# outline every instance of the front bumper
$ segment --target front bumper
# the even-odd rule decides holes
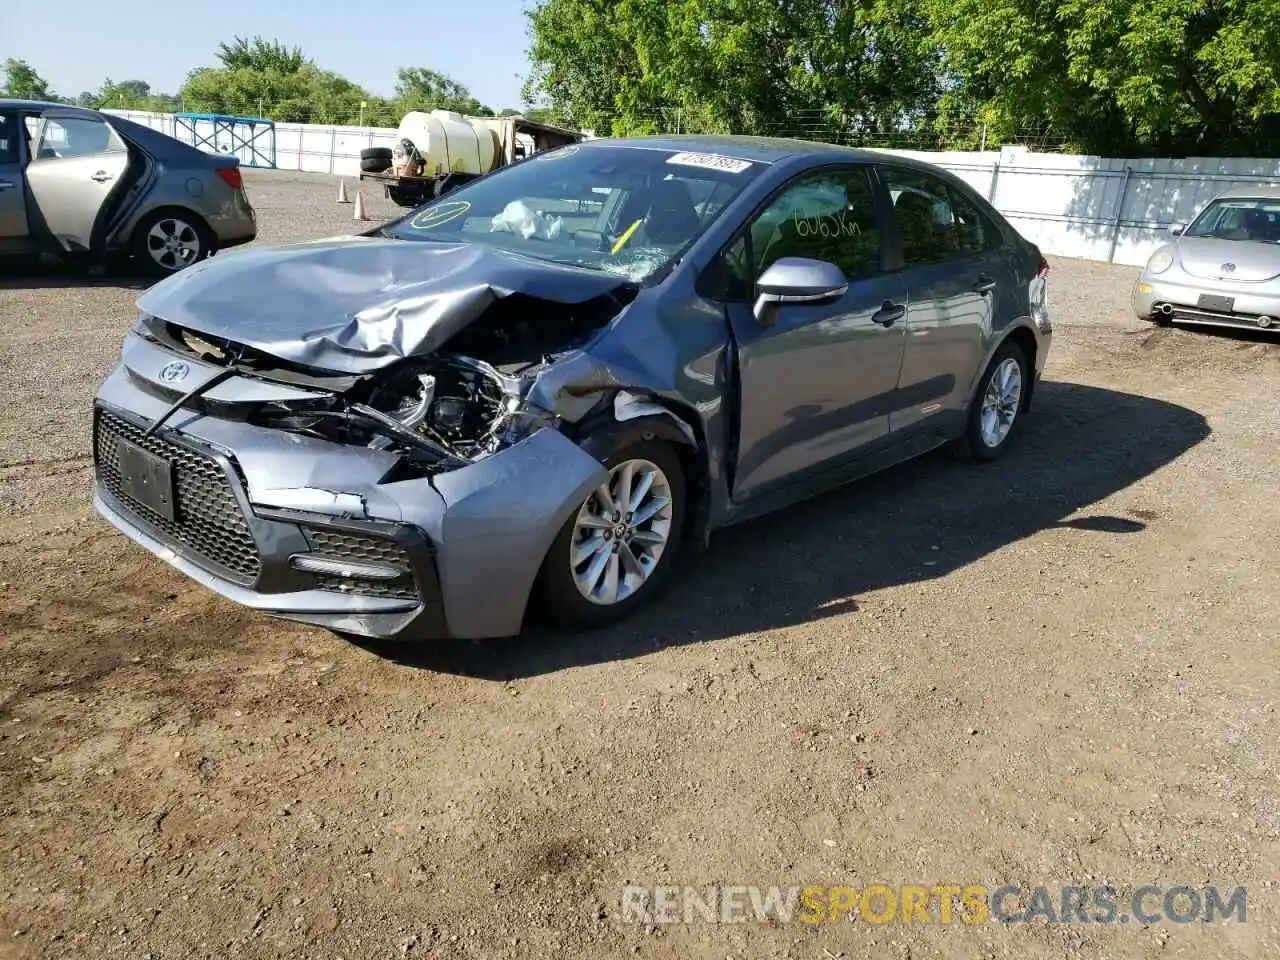
[[[241,605],[279,617],[367,637],[415,639],[500,637],[518,634],[536,575],[557,532],[590,491],[607,477],[603,466],[563,435],[549,428],[470,466],[428,478],[394,479],[394,454],[325,442],[182,409],[150,438],[143,434],[173,399],[157,394],[145,374],[123,362],[101,386],[94,407],[95,511],[150,552],[209,589]],[[130,495],[119,466],[120,443],[137,445],[172,464],[174,516],[158,514]],[[358,573],[369,564],[404,573],[394,582],[298,569],[298,556],[343,562]],[[147,350],[134,350],[133,367],[146,367]],[[217,388],[224,396],[236,389],[234,379]]]
[[[1144,271],[1135,284],[1131,293],[1131,306],[1138,319],[1151,321],[1163,317],[1178,322],[1280,333],[1280,293],[1269,287],[1266,292],[1258,290],[1259,284],[1219,282],[1188,277],[1175,266],[1166,273],[1153,276]],[[1202,306],[1201,296],[1231,297],[1232,307],[1229,311]],[[1168,304],[1172,312],[1166,313],[1158,308]]]

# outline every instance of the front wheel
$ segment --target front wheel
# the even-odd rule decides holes
[[[647,439],[611,454],[604,464],[609,471],[607,479],[583,501],[561,529],[547,554],[540,577],[548,614],[559,624],[574,627],[595,627],[618,621],[657,594],[669,573],[681,545],[685,506],[685,479],[680,458],[667,443]]]
[[[1025,406],[1025,397],[1031,374],[1025,353],[1015,342],[1007,341],[997,351],[983,375],[977,394],[970,408],[964,436],[958,441],[957,450],[965,458],[982,462],[993,460],[1002,455],[1008,447]]]

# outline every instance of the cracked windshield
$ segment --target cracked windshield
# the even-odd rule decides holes
[[[725,155],[623,147],[581,149],[571,146],[533,157],[502,172],[451,192],[448,197],[427,205],[386,232],[399,239],[479,243],[547,261],[605,271],[639,282],[654,276],[678,258],[736,195],[764,169],[763,164]]]

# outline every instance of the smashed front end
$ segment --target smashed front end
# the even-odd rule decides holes
[[[354,275],[317,270],[315,247],[295,261],[277,262],[255,305],[216,303],[236,281],[234,262],[247,282],[260,258],[246,251],[207,279],[174,277],[139,298],[142,315],[124,343],[122,361],[99,389],[94,408],[95,508],[121,531],[183,572],[233,601],[278,616],[370,637],[490,637],[517,634],[539,568],[557,531],[607,472],[580,444],[574,421],[607,394],[589,391],[559,410],[561,370],[586,365],[580,347],[626,309],[636,291],[616,279],[560,274],[559,299],[549,298],[544,270],[527,282],[491,282],[506,264],[459,248],[438,263],[432,282],[397,280],[398,253],[379,244],[385,259],[373,277],[382,294],[373,301],[342,283]],[[287,338],[278,311],[332,308],[344,293],[367,304],[331,326],[295,321]],[[643,398],[614,390],[609,403],[620,406]],[[234,322],[214,322],[219,312],[239,308]]]

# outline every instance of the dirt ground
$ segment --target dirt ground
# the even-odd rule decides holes
[[[0,279],[0,957],[651,958],[1256,958],[1277,956],[1279,892],[1280,512],[1280,340],[1146,327],[1127,313],[1134,270],[1055,258],[1050,289],[1056,336],[1046,378],[1018,448],[997,465],[973,468],[935,455],[714,538],[710,554],[688,558],[668,598],[617,629],[575,636],[538,631],[513,640],[375,650],[246,612],[200,589],[98,520],[90,510],[89,402],[116,357],[138,293],[127,283],[48,275]],[[636,924],[621,913],[623,886],[874,884],[1113,885],[1123,898],[1141,885],[1247,887],[1247,922],[1106,925],[838,923]],[[356,230],[329,177],[250,172],[264,242]],[[387,216],[396,208],[365,189],[369,210]]]

